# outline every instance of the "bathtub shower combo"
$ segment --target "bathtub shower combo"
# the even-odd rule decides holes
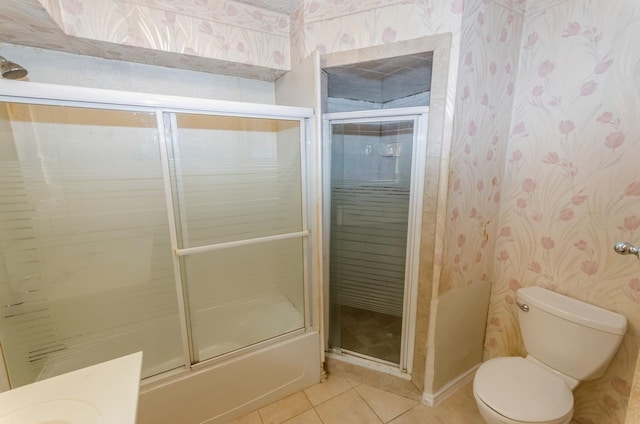
[[[193,422],[220,422],[256,401],[317,382],[320,373],[321,349],[309,269],[312,258],[308,200],[313,190],[308,173],[315,163],[307,146],[311,109],[149,95],[37,84],[0,81],[0,205],[1,299],[0,338],[6,371],[0,370],[0,385],[8,389],[138,351],[144,351],[141,414],[169,399],[211,404],[211,397],[180,389],[180,382],[193,378],[196,384],[209,384],[216,396],[209,410],[191,418]],[[263,379],[237,398],[228,398],[229,384],[260,368]]]

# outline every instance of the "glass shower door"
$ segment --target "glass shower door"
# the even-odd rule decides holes
[[[0,340],[0,359],[6,366],[6,373],[0,368],[0,390],[12,388],[143,350],[142,378],[174,370],[189,371],[193,365],[234,352],[255,353],[278,342],[306,338],[307,328],[312,329],[308,296],[310,249],[306,207],[307,191],[314,188],[305,176],[307,162],[305,122],[311,115],[309,110],[213,101],[194,101],[190,99],[144,97],[141,101],[138,94],[93,92],[85,88],[68,96],[66,90],[51,85],[40,98],[39,87],[24,85],[17,95],[8,87],[0,102]]]
[[[137,351],[144,351],[143,378],[181,366],[184,362],[173,269],[156,115],[152,113],[0,102],[0,296],[0,340],[12,388]]]
[[[330,164],[330,248],[329,252],[330,318],[329,342],[332,349],[351,353],[398,365],[401,361],[405,288],[405,275],[414,135],[415,119],[379,119],[370,119],[330,121],[331,143]]]
[[[303,200],[302,121],[244,117],[176,114],[170,144],[170,159],[178,240],[178,248],[191,328],[192,362],[197,363],[273,338],[305,328],[304,288],[305,275],[304,256],[305,226]]]

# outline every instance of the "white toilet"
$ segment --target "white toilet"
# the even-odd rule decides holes
[[[529,287],[518,290],[516,294],[520,327],[528,357],[504,357],[488,360],[480,366],[474,378],[473,391],[480,413],[488,424],[562,424],[570,422],[573,414],[573,389],[582,381],[595,379],[602,376],[618,348],[626,331],[627,321],[624,316],[539,287]]]

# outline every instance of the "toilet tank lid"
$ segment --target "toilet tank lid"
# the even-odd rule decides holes
[[[596,306],[540,287],[527,287],[517,290],[517,297],[520,302],[527,303],[559,317],[576,323],[584,326],[619,335],[624,335],[626,331],[627,323],[626,317],[622,315]]]

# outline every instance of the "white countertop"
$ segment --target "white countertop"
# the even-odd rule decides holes
[[[142,358],[142,352],[133,354],[27,385],[0,394],[0,424],[135,424],[136,418]]]

